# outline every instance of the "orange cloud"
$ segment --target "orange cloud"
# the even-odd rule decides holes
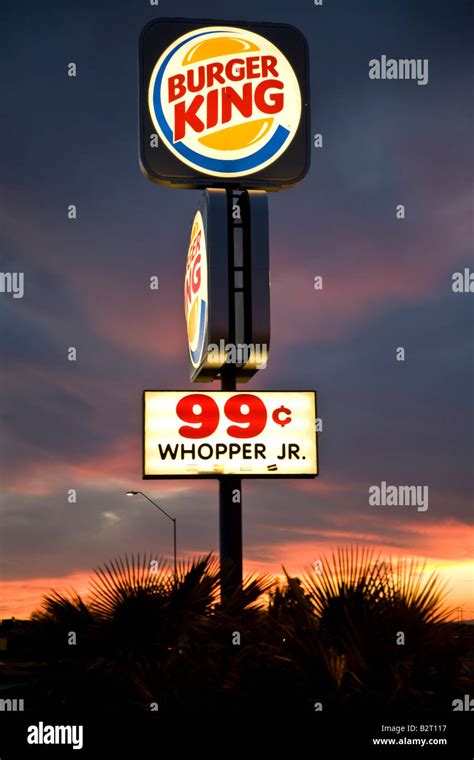
[[[346,544],[351,540],[361,545],[367,543],[376,537],[370,534],[326,531],[315,533],[308,537],[308,541],[291,541],[269,546],[252,546],[251,557],[244,562],[244,572],[270,573],[280,580],[284,579],[282,568],[283,566],[290,575],[301,576],[306,569],[311,569],[316,561],[325,557],[329,559],[336,546]],[[380,553],[380,560],[403,560],[409,563],[412,558],[425,563],[424,576],[434,571],[438,573],[447,586],[447,606],[454,610],[451,616],[454,619],[474,619],[474,561],[459,562],[437,557],[427,558],[421,549],[409,553],[396,547],[385,545],[382,540],[378,543],[371,543],[376,555]]]
[[[1,581],[0,586],[0,618],[14,617],[26,619],[34,610],[39,608],[42,597],[53,589],[63,593],[69,592],[72,588],[82,595],[87,592],[89,573],[76,573],[62,578],[52,577],[30,578],[19,580]]]
[[[472,533],[462,524],[453,520],[447,520],[440,524],[396,523],[392,525],[394,538],[387,541],[387,537],[377,530],[377,521],[372,521],[366,516],[351,516],[349,525],[347,516],[333,515],[334,527],[318,529],[298,528],[282,528],[280,532],[288,534],[288,539],[267,544],[250,544],[244,547],[244,572],[270,573],[277,579],[282,577],[282,566],[291,574],[300,575],[317,560],[329,556],[336,546],[351,543],[369,545],[385,559],[418,559],[426,562],[426,572],[437,571],[446,580],[451,591],[448,600],[450,606],[463,609],[463,618],[474,618],[474,564],[472,560]],[[52,588],[64,592],[73,587],[82,594],[87,594],[90,572],[81,571],[61,578],[33,578],[0,582],[1,599],[0,617],[25,617],[38,607],[42,596]],[[201,556],[208,548],[196,547],[194,551],[189,551],[188,556]],[[180,486],[177,482],[170,484],[171,488]]]

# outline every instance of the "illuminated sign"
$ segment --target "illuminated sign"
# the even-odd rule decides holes
[[[144,423],[143,478],[219,477],[223,475],[238,475],[244,477],[313,477],[318,474],[316,424],[316,392],[288,392],[282,391],[242,392],[144,391]]]
[[[275,161],[293,139],[301,117],[301,97],[296,76],[289,62],[277,47],[260,35],[239,28],[220,26],[199,29],[182,36],[164,51],[155,66],[149,85],[148,104],[154,125],[169,149],[184,163],[209,175],[231,177],[252,174]]]
[[[142,125],[141,165],[146,175],[155,182],[191,187],[241,185],[271,189],[293,185],[303,177],[308,168],[307,59],[306,44],[301,34],[292,27],[275,24],[240,24],[161,19],[146,26],[141,36],[141,91]],[[153,145],[152,134],[157,136],[157,144]]]
[[[213,380],[227,358],[224,351],[212,351],[213,347],[226,343],[230,339],[229,326],[228,255],[229,237],[226,191],[218,189],[211,189],[203,193],[191,226],[190,237],[185,271],[184,290],[184,307],[187,331],[191,378],[201,381]]]
[[[185,283],[185,313],[187,328],[190,362],[194,368],[199,367],[202,360],[205,338],[207,334],[208,322],[208,304],[209,300],[206,243],[202,213],[198,210],[193,221],[186,266]]]
[[[208,189],[203,193],[191,226],[184,281],[184,303],[191,379],[195,382],[210,382],[218,377],[224,365],[232,366],[236,380],[246,383],[258,370],[266,367],[270,340],[268,215],[266,194],[261,191],[243,191],[229,201],[225,189]]]

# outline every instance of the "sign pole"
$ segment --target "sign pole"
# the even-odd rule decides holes
[[[222,601],[231,596],[242,588],[242,518],[241,495],[241,478],[237,476],[220,476],[219,481],[219,505],[220,527],[220,557],[221,579],[221,597]]]
[[[243,554],[242,533],[241,478],[233,475],[219,477],[219,522],[220,544],[221,599],[222,603],[242,587],[242,576]],[[229,336],[232,342],[236,344],[235,282],[234,271],[235,266],[234,231],[232,215],[233,203],[233,194],[232,189],[226,189],[227,211],[228,257],[229,326]],[[235,367],[230,363],[223,366],[221,372],[221,390],[230,392],[237,390],[237,373]]]

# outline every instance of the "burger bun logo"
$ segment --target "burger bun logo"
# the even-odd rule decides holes
[[[148,106],[155,129],[166,146],[178,159],[199,172],[218,177],[233,177],[250,175],[272,164],[287,148],[295,136],[301,119],[302,101],[297,77],[287,58],[272,42],[257,33],[231,26],[215,26],[195,29],[175,40],[161,55],[153,69],[148,90]]]

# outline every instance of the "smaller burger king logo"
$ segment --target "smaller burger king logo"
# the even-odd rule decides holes
[[[153,124],[166,147],[182,162],[201,173],[217,177],[234,177],[250,175],[268,166],[281,156],[293,140],[301,119],[302,99],[296,74],[284,54],[269,40],[255,32],[233,26],[213,26],[193,29],[177,39],[165,49],[154,66],[148,87],[148,107]]]
[[[184,293],[185,303],[185,315],[187,326],[189,353],[191,362],[194,367],[199,367],[203,355],[205,338],[207,334],[208,318],[207,258],[204,226],[201,212],[198,210],[193,221],[186,266]]]

